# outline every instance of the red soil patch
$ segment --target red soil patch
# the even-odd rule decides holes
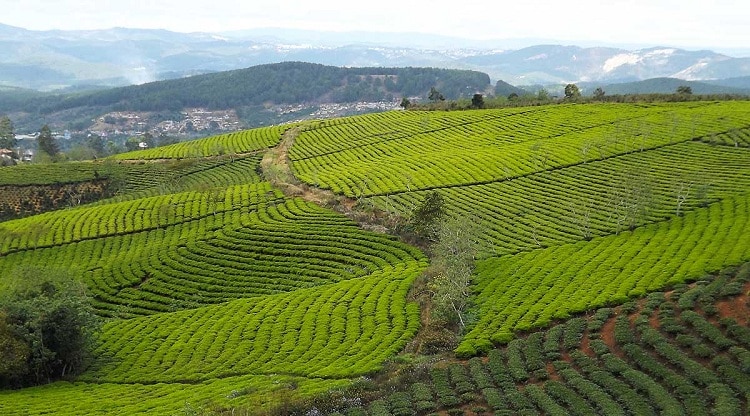
[[[738,324],[742,326],[747,326],[750,321],[750,297],[748,297],[748,292],[750,292],[750,281],[744,285],[741,295],[725,300],[720,301],[716,304],[720,318],[731,318],[737,321]]]
[[[653,312],[649,318],[649,323],[651,327],[658,330],[660,326],[658,315],[658,308],[657,310]]]
[[[591,357],[595,356],[594,352],[591,349],[590,345],[590,341],[587,330],[583,335],[580,347],[581,351],[587,355]]]
[[[556,381],[560,381],[561,377],[558,373],[556,373],[555,369],[552,363],[548,362],[546,365],[546,369],[548,374],[548,378],[551,380]]]
[[[613,351],[616,347],[616,342],[614,336],[614,331],[616,318],[616,314],[615,316],[609,318],[600,329],[600,335],[603,342]]]

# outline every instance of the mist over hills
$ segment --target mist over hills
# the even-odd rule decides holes
[[[87,31],[33,31],[0,24],[0,85],[46,90],[85,85],[121,86],[286,61],[299,61],[346,67],[433,67],[476,70],[487,73],[493,81],[502,80],[514,85],[554,84],[591,81],[607,83],[631,82],[660,77],[668,77],[697,81],[750,76],[750,58],[736,58],[708,50],[696,51],[665,47],[640,48],[561,46],[550,40],[530,39],[499,41],[478,41],[420,34],[399,33],[389,34],[361,32],[343,33],[272,29],[260,29],[219,34],[199,33],[179,33],[167,31],[118,28]],[[527,46],[539,42],[547,43]]]

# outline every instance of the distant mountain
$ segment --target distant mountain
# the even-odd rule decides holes
[[[644,94],[658,93],[661,94],[668,94],[675,93],[678,87],[683,86],[689,86],[694,94],[700,94],[704,95],[713,94],[721,94],[750,95],[750,88],[738,88],[726,86],[710,84],[706,82],[690,81],[673,78],[654,78],[648,80],[633,82],[603,85],[596,83],[581,83],[579,86],[584,94],[588,95],[592,94],[595,88],[600,87],[604,90],[607,95]]]
[[[514,86],[506,82],[499,80],[495,85],[494,90],[494,94],[499,97],[500,96],[506,97],[512,94],[515,94],[519,96],[525,95],[531,92]]]
[[[348,67],[431,67],[455,69],[471,69],[487,73],[494,80],[501,79],[514,85],[555,84],[592,81],[607,82],[630,82],[659,77],[669,77],[691,80],[723,79],[750,76],[750,58],[735,58],[710,51],[692,51],[663,47],[632,50],[612,47],[587,47],[546,44],[524,47],[535,40],[479,41],[408,33],[392,34],[360,32],[342,33],[273,29],[262,29],[218,34],[200,33],[178,33],[166,31],[117,28],[91,31],[32,31],[0,24],[0,85],[49,90],[79,85],[123,86],[210,72],[224,71],[271,63],[298,61]]]
[[[704,81],[709,84],[729,87],[734,88],[746,89],[750,90],[750,76],[745,76],[743,77],[729,78],[725,79],[715,80],[710,80]]]
[[[629,82],[661,77],[669,77],[691,80],[713,79],[750,74],[750,58],[734,58],[708,51],[689,51],[672,48],[654,48],[632,51],[610,48],[583,48],[575,46],[539,45],[514,51],[507,51],[469,57],[463,60],[471,67],[481,68],[490,74],[517,85],[534,84],[532,83],[546,84],[595,81],[614,82]]]

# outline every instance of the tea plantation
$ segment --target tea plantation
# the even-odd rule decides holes
[[[489,414],[748,414],[750,398],[748,267],[750,260],[750,101],[612,104],[570,104],[452,112],[396,111],[252,130],[119,155],[102,161],[0,168],[0,207],[12,212],[0,224],[0,294],[7,289],[13,275],[24,268],[65,269],[85,285],[96,314],[104,320],[86,370],[72,379],[25,389],[0,391],[0,414],[284,414],[306,399],[322,413],[354,415]],[[355,221],[357,212],[407,218],[434,191],[442,197],[447,219],[467,219],[476,226],[477,247],[470,289],[470,321],[455,347],[438,356],[397,358],[426,324],[416,299],[430,261],[421,250]],[[265,152],[283,141],[290,145],[284,159],[299,182],[294,193],[270,183],[260,164]],[[397,386],[359,390],[393,361],[410,361],[394,376]],[[101,184],[84,199],[66,188],[58,203],[42,198],[53,185]],[[322,207],[304,189],[328,190],[332,202]],[[324,406],[319,397],[344,397]],[[20,206],[32,193],[34,204]]]

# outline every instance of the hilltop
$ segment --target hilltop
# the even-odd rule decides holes
[[[425,100],[431,88],[436,87],[448,99],[467,97],[490,88],[489,75],[474,71],[427,68],[345,68],[298,62],[286,62],[215,73],[125,87],[87,92],[46,94],[17,91],[0,92],[0,112],[11,113],[18,128],[39,128],[32,124],[41,117],[61,129],[82,130],[91,129],[91,119],[102,117],[114,112],[128,112],[141,116],[150,112],[150,126],[169,119],[178,123],[184,118],[179,112],[194,109],[233,111],[246,126],[266,125],[306,117],[312,112],[319,110],[321,105],[333,103],[381,102],[379,109],[394,108],[403,97],[420,97]],[[346,114],[347,108],[342,108],[339,115]]]

